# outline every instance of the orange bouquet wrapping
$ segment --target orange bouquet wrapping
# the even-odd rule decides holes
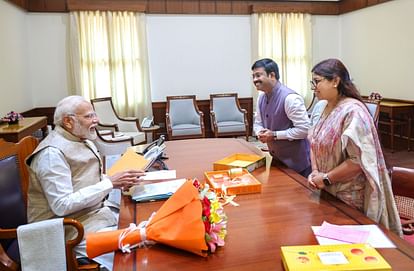
[[[223,246],[226,233],[226,226],[227,218],[214,193],[208,191],[208,186],[203,189],[198,181],[187,181],[175,192],[147,222],[142,223],[137,227],[132,223],[129,228],[113,231],[101,232],[88,234],[86,237],[86,251],[89,258],[93,258],[105,253],[111,252],[119,249],[125,252],[130,252],[130,249],[139,246],[149,243],[157,242],[177,248],[185,250],[202,256],[206,256],[209,249],[212,253],[217,246]]]

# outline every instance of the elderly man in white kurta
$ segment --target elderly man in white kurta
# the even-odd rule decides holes
[[[28,194],[28,223],[59,217],[68,217],[76,219],[82,223],[86,233],[98,231],[110,227],[116,227],[118,220],[118,211],[105,199],[113,188],[127,189],[137,183],[140,176],[144,175],[143,171],[131,170],[108,176],[102,174],[102,164],[97,150],[92,141],[97,137],[95,128],[98,123],[98,119],[90,103],[80,96],[69,96],[60,101],[57,106],[54,117],[55,128],[39,145],[26,162],[29,167],[30,179]],[[76,252],[81,255],[86,255],[84,240],[77,248]],[[98,258],[97,260],[110,270],[112,263],[101,262]],[[74,232],[67,232],[67,237],[73,237]]]

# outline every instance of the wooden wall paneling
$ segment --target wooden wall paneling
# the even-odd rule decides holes
[[[341,14],[344,13],[345,13],[358,9],[362,8],[366,6],[367,0],[344,0],[339,3],[339,9]]]
[[[200,9],[200,13],[203,14],[217,14],[216,9],[216,1],[202,0],[199,1]]]
[[[146,12],[146,7],[147,5],[145,0],[67,0],[67,7],[69,11],[82,10],[91,10],[112,11],[127,11],[142,12]],[[50,1],[52,0],[45,0]]]
[[[28,0],[6,0],[9,2],[17,6],[26,10],[27,10]]]
[[[66,0],[56,0],[52,1],[48,0],[28,0],[27,3],[28,3],[27,8],[29,12],[65,12],[69,11],[67,9]]]
[[[182,6],[183,1],[181,0],[167,0],[166,3],[166,13],[169,14],[182,14],[183,12],[183,4]]]
[[[340,14],[346,13],[349,12],[378,4],[379,4],[390,1],[391,0],[341,0],[343,1],[339,2],[339,8]]]
[[[232,1],[232,14],[251,14],[251,6],[250,1]]]
[[[255,13],[271,12],[296,13],[307,13],[315,15],[338,15],[339,11],[338,4],[333,2],[332,3],[322,2],[312,3],[287,2],[283,3],[258,3],[252,5],[252,12]]]
[[[200,10],[200,6],[199,1],[182,1],[182,9],[184,14],[197,14],[201,13]]]
[[[166,0],[152,0],[147,2],[147,9],[148,13],[157,14],[166,14]]]
[[[221,1],[217,0],[216,3],[216,10],[217,14],[232,14],[232,1]]]
[[[296,2],[281,0],[268,1],[240,0],[6,0],[30,12],[67,12],[73,10],[124,10],[141,12],[145,12],[149,14],[252,14],[252,9],[256,12],[303,12],[320,15],[336,15],[390,1],[391,0],[343,0],[339,2],[310,2],[304,1]]]
[[[367,6],[371,6],[386,2],[391,1],[389,0],[367,0]]]

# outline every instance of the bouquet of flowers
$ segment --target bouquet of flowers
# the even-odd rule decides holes
[[[1,119],[5,122],[13,123],[17,123],[19,121],[17,120],[23,119],[23,116],[19,113],[12,111],[10,111],[10,112],[6,114],[6,116]]]
[[[227,218],[214,192],[209,191],[208,185],[204,187],[196,180],[188,180],[166,201],[156,213],[152,215],[148,221],[141,222],[138,226],[131,224],[128,228],[119,230],[94,233],[86,235],[86,251],[89,258],[93,258],[102,254],[114,251],[119,249],[123,252],[130,252],[132,248],[145,246],[156,242],[188,251],[201,256],[207,256],[209,252],[215,252],[217,246],[224,246],[224,240],[226,233]]]
[[[202,214],[202,220],[204,224],[205,228],[205,239],[209,247],[209,251],[213,253],[215,252],[217,246],[224,246],[225,242],[224,242],[227,232],[227,217],[224,212],[223,205],[219,202],[215,192],[209,190],[208,184],[205,184],[204,189],[196,178],[192,184],[199,190],[200,198],[203,207]]]

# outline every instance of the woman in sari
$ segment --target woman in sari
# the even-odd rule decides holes
[[[374,122],[365,105],[358,91],[352,82],[349,74],[342,62],[336,59],[328,59],[316,64],[312,70],[312,88],[319,100],[326,100],[325,106],[319,106],[315,115],[320,115],[314,121],[308,137],[311,144],[311,156],[312,172],[308,178],[309,185],[316,189],[323,189],[349,205],[359,210],[374,221],[383,225],[401,236],[401,226],[392,191],[390,179],[385,163]]]

